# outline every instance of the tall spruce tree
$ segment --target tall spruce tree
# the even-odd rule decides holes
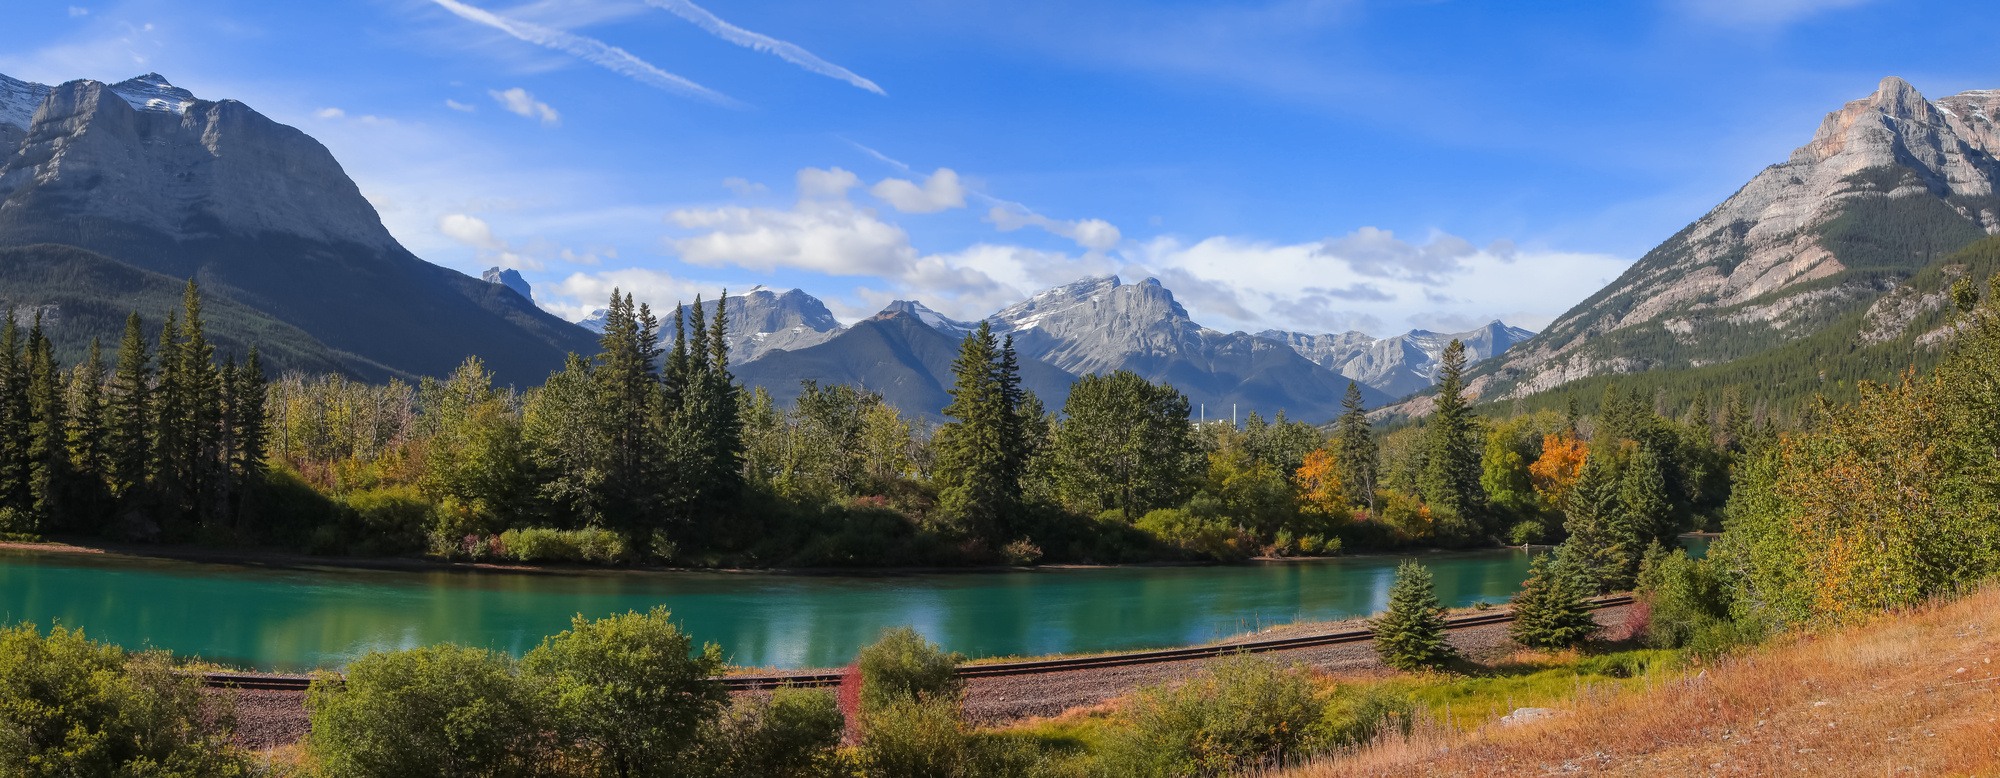
[[[962,341],[959,355],[953,364],[954,386],[949,391],[953,399],[942,411],[953,420],[939,429],[937,476],[941,507],[946,515],[976,537],[998,544],[1007,542],[1013,497],[1019,490],[1019,482],[1007,483],[1013,444],[1008,439],[1009,429],[1019,429],[1014,420],[1016,409],[1007,407],[1007,394],[1001,374],[999,345],[987,323],[983,322]]]
[[[1343,413],[1339,418],[1336,436],[1345,493],[1355,500],[1364,501],[1371,515],[1375,512],[1375,494],[1378,482],[1378,453],[1370,422],[1364,408],[1364,401],[1357,382],[1350,380],[1342,401]]]
[[[1455,656],[1457,651],[1445,640],[1445,621],[1442,607],[1435,595],[1434,581],[1430,571],[1412,559],[1398,566],[1396,578],[1391,590],[1388,611],[1369,622],[1376,650],[1386,665],[1406,670],[1438,666]]]
[[[222,414],[226,398],[220,373],[214,359],[214,347],[205,338],[202,302],[198,286],[191,279],[184,290],[181,354],[177,361],[180,367],[179,388],[184,405],[180,433],[181,445],[174,455],[179,463],[183,503],[202,519],[208,519],[216,507],[225,504],[222,479],[223,459],[221,448]]]
[[[176,506],[184,493],[185,481],[182,460],[178,457],[185,449],[189,398],[186,394],[186,384],[182,366],[183,350],[180,346],[180,330],[178,313],[170,309],[155,350],[158,357],[157,382],[153,396],[152,433],[152,457],[149,490],[155,498],[171,503],[169,510]]]
[[[129,315],[120,345],[117,364],[106,401],[106,431],[108,466],[108,485],[113,499],[124,500],[134,497],[144,490],[154,461],[152,439],[153,395],[151,360],[142,330],[142,320],[136,311]]]
[[[28,340],[29,396],[28,454],[30,486],[33,498],[32,512],[35,523],[44,528],[63,527],[69,518],[63,507],[63,493],[67,488],[68,462],[61,372],[55,361],[52,343],[44,336],[39,311],[34,317]]]
[[[1600,456],[1593,451],[1567,498],[1565,529],[1569,534],[1563,545],[1564,558],[1570,561],[1579,575],[1587,577],[1592,583],[1593,593],[1604,593],[1630,588],[1636,568],[1639,547],[1633,543],[1634,534],[1627,523],[1627,515],[1621,503],[1621,474],[1614,456]]]
[[[34,498],[31,483],[30,432],[30,367],[14,309],[9,306],[4,323],[0,323],[0,532],[36,532],[33,519]]]
[[[1581,578],[1568,568],[1568,564],[1556,554],[1543,554],[1535,557],[1531,564],[1531,575],[1513,601],[1514,622],[1510,627],[1510,635],[1522,645],[1543,650],[1555,650],[1580,646],[1600,631],[1584,599],[1589,595]]]
[[[1439,521],[1437,532],[1446,542],[1469,543],[1487,528],[1483,526],[1486,496],[1481,485],[1483,440],[1478,434],[1478,423],[1463,397],[1463,372],[1466,364],[1464,344],[1454,338],[1441,356],[1435,410],[1427,421],[1426,458],[1418,485],[1421,495]]]
[[[76,530],[94,532],[102,529],[102,522],[109,510],[108,489],[111,467],[106,429],[107,411],[104,394],[105,368],[99,340],[93,338],[86,361],[72,369],[66,394],[67,405],[65,438],[72,477],[68,501]]]
[[[605,460],[592,502],[612,526],[629,533],[637,533],[657,507],[660,452],[659,426],[651,422],[659,415],[662,395],[658,370],[657,332],[649,308],[642,317],[631,295],[612,291],[595,369],[587,372],[598,384],[601,429],[594,431],[603,439],[602,447],[588,446],[584,450],[602,450]],[[594,463],[570,463],[571,467],[590,468]]]
[[[269,435],[267,411],[268,385],[257,347],[253,345],[249,348],[246,361],[236,372],[236,384],[231,393],[239,418],[234,434],[235,446],[231,454],[230,468],[240,489],[254,490],[263,480]]]

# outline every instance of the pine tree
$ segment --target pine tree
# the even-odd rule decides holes
[[[1032,451],[1028,425],[1039,420],[1038,412],[1031,418],[1023,412],[1028,396],[1021,384],[1018,358],[1012,334],[1008,334],[1002,341],[997,366],[997,378],[1003,412],[1000,425],[1001,443],[1005,455],[1000,476],[1002,483],[1018,485],[1026,475]]]
[[[1600,630],[1584,600],[1588,595],[1578,577],[1555,554],[1543,554],[1532,560],[1530,577],[1523,585],[1522,591],[1513,598],[1513,622],[1509,632],[1516,641],[1531,648],[1555,650],[1579,646]]]
[[[1741,394],[1737,387],[1731,386],[1724,390],[1724,407],[1718,436],[1721,447],[1732,453],[1741,453],[1746,450],[1746,445],[1752,433],[1751,426],[1751,417],[1743,402]]]
[[[153,396],[153,412],[151,419],[152,462],[149,469],[152,480],[149,491],[156,497],[169,503],[170,510],[181,498],[185,484],[183,466],[180,456],[186,445],[187,411],[186,381],[183,374],[178,313],[170,309],[156,348],[158,357],[157,382]]]
[[[1582,473],[1567,497],[1565,528],[1570,537],[1563,542],[1564,557],[1574,563],[1579,575],[1589,577],[1594,594],[1629,589],[1639,549],[1633,542],[1634,534],[1626,523],[1626,515],[1620,502],[1621,478],[1613,456],[1592,453],[1587,459]]]
[[[146,484],[153,462],[152,422],[153,410],[150,359],[142,332],[142,320],[136,311],[129,315],[119,351],[117,365],[106,401],[106,448],[109,488],[113,499],[126,499],[136,495]]]
[[[1006,395],[1000,373],[998,343],[985,322],[965,337],[953,366],[955,381],[950,391],[953,400],[942,412],[954,420],[939,430],[938,482],[941,507],[945,514],[978,538],[1005,543],[1012,497],[1018,490],[1018,483],[1006,483],[1010,456],[1006,434],[1015,410],[1006,407]]]
[[[0,324],[0,532],[36,532],[32,516],[34,500],[30,476],[31,460],[28,447],[30,439],[30,371],[14,309],[7,309],[5,322]]]
[[[239,425],[235,431],[236,444],[232,466],[241,488],[253,489],[262,482],[269,438],[269,431],[266,404],[268,392],[267,383],[257,347],[249,347],[247,359],[237,373],[237,384],[231,393],[239,410]]]
[[[93,337],[86,361],[72,370],[66,395],[67,408],[65,437],[72,480],[68,501],[79,530],[97,531],[108,510],[108,485],[111,467],[105,423],[107,412],[103,388],[105,370],[99,341]]]
[[[1443,518],[1439,523],[1438,534],[1447,541],[1466,543],[1479,535],[1487,498],[1481,485],[1483,440],[1477,435],[1476,420],[1462,395],[1465,361],[1464,344],[1454,339],[1441,356],[1437,396],[1433,412],[1427,421],[1426,460],[1418,484],[1422,496],[1434,514]]]
[[[190,279],[184,293],[185,318],[182,323],[179,390],[184,404],[181,418],[180,447],[174,457],[179,461],[184,503],[205,519],[213,507],[223,504],[222,496],[224,459],[221,448],[222,415],[225,401],[222,378],[214,360],[214,348],[205,338],[199,287]]]
[[[1364,501],[1371,515],[1375,512],[1375,494],[1378,481],[1378,463],[1377,444],[1372,433],[1371,424],[1364,409],[1364,401],[1357,382],[1350,380],[1342,404],[1344,412],[1339,418],[1337,434],[1339,459],[1344,490],[1353,500]]]
[[[1386,664],[1404,670],[1438,666],[1455,656],[1456,652],[1445,639],[1445,621],[1442,607],[1435,595],[1433,577],[1429,570],[1412,560],[1407,560],[1398,567],[1395,583],[1391,590],[1388,611],[1369,622],[1376,650]]]
[[[36,313],[28,339],[29,399],[29,479],[33,498],[32,513],[37,524],[48,528],[61,527],[68,518],[62,504],[63,492],[67,487],[68,462],[61,375],[53,354],[53,345],[42,333],[41,316]]]

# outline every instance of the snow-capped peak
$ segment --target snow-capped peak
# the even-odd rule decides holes
[[[173,85],[162,75],[155,73],[148,73],[110,86],[111,91],[123,98],[136,109],[177,114],[184,114],[187,108],[199,101],[190,91]]]
[[[22,81],[0,74],[0,124],[10,124],[23,131],[27,130],[37,109],[49,93],[50,87],[42,84]]]
[[[881,313],[904,312],[915,316],[926,325],[942,333],[949,335],[961,335],[976,328],[976,324],[950,319],[917,301],[896,300],[890,303]]]

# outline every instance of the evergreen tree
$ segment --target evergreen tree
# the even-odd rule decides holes
[[[31,510],[36,524],[46,528],[61,527],[67,518],[62,505],[63,490],[67,488],[68,461],[61,375],[54,357],[52,343],[43,335],[39,311],[33,319],[28,342],[29,478],[33,501]]]
[[[562,463],[572,477],[592,481],[592,495],[570,494],[564,501],[577,508],[588,502],[587,514],[602,513],[612,526],[636,534],[656,507],[660,440],[652,420],[660,411],[654,406],[663,399],[656,365],[658,357],[656,325],[648,308],[642,318],[631,295],[612,292],[594,371],[587,365],[570,365],[567,369],[575,378],[587,375],[596,381],[600,397],[596,402],[579,405],[581,398],[567,397],[565,405],[572,412],[582,412],[597,428],[577,431],[602,437],[602,445],[570,445]],[[603,455],[604,461],[574,461],[575,456]]]
[[[1581,475],[1569,494],[1565,527],[1570,537],[1562,544],[1565,558],[1573,563],[1578,574],[1589,579],[1594,593],[1605,593],[1630,588],[1639,550],[1626,519],[1627,515],[1621,503],[1621,479],[1615,456],[1592,453],[1587,459]]]
[[[1337,436],[1339,460],[1344,490],[1355,501],[1364,502],[1371,515],[1375,512],[1375,494],[1378,484],[1378,465],[1377,446],[1357,382],[1351,380],[1342,401],[1343,413],[1338,419]]]
[[[1670,542],[1678,533],[1679,526],[1665,471],[1669,465],[1649,446],[1640,446],[1626,463],[1620,478],[1619,503],[1622,519],[1619,525],[1631,535],[1625,542],[1635,553],[1628,554],[1620,580],[1635,580],[1640,562],[1637,550],[1655,542]]]
[[[1001,405],[1005,412],[1001,419],[1001,440],[1004,453],[1003,466],[1000,475],[1002,483],[1019,485],[1027,474],[1029,460],[1033,453],[1029,425],[1040,420],[1040,410],[1033,411],[1033,417],[1024,411],[1028,396],[1020,382],[1018,357],[1012,334],[1008,334],[1003,341],[998,355],[997,376]],[[1034,404],[1039,408],[1039,400]]]
[[[222,378],[214,360],[214,348],[205,338],[199,287],[190,279],[184,291],[181,353],[177,361],[180,371],[178,383],[182,404],[180,446],[175,453],[183,491],[181,499],[186,506],[195,510],[198,518],[209,519],[215,507],[225,505],[223,477],[224,459],[221,446],[222,414],[226,401]]]
[[[1707,401],[1706,392],[1697,391],[1687,412],[1687,423],[1699,431],[1703,440],[1712,442],[1713,434],[1713,422]]]
[[[1751,418],[1738,388],[1733,385],[1724,390],[1724,405],[1720,427],[1718,432],[1719,444],[1726,450],[1732,453],[1741,453],[1746,450],[1746,446],[1752,433]]]
[[[1581,417],[1578,402],[1573,392],[1566,395],[1564,417],[1564,429],[1574,437],[1577,433]]]
[[[1531,648],[1553,650],[1576,647],[1593,637],[1600,630],[1584,600],[1589,595],[1582,582],[1555,553],[1536,556],[1531,565],[1531,576],[1523,585],[1522,591],[1513,598],[1514,621],[1509,632],[1518,643]]]
[[[106,401],[106,430],[109,488],[113,499],[126,499],[144,488],[150,473],[153,460],[152,429],[153,410],[150,359],[142,332],[142,320],[136,311],[128,316],[125,332],[120,345],[117,365]]]
[[[1442,607],[1435,595],[1433,577],[1429,570],[1412,560],[1406,560],[1398,568],[1395,582],[1391,590],[1388,611],[1369,622],[1376,650],[1386,664],[1404,670],[1412,670],[1440,665],[1457,654],[1445,639],[1445,621]]]
[[[1007,483],[1015,455],[1008,431],[1018,428],[1015,409],[1007,406],[1007,395],[1003,384],[999,346],[986,322],[982,322],[977,330],[968,333],[953,364],[954,386],[949,392],[954,399],[942,411],[953,420],[939,430],[937,477],[941,507],[946,515],[975,536],[996,544],[1008,542],[1013,498],[1019,491],[1019,482]]]
[[[157,383],[153,396],[153,413],[150,421],[152,429],[151,492],[160,499],[177,503],[183,493],[185,482],[180,454],[185,450],[188,419],[186,384],[182,366],[183,351],[180,347],[180,331],[177,311],[169,310],[168,317],[162,328],[156,351],[158,356]]]
[[[246,361],[236,373],[236,386],[230,393],[239,410],[240,421],[235,431],[236,444],[231,465],[238,481],[246,489],[253,489],[263,480],[269,435],[266,406],[268,392],[267,383],[257,347],[253,345],[249,348]]]
[[[14,310],[11,306],[6,313],[6,320],[0,324],[0,532],[36,532],[33,516],[34,497],[31,483],[30,430],[30,368]]]
[[[1421,495],[1439,521],[1438,535],[1449,542],[1469,542],[1481,532],[1487,498],[1480,483],[1482,474],[1481,457],[1484,442],[1477,433],[1477,421],[1463,397],[1463,373],[1466,363],[1463,344],[1455,339],[1442,354],[1434,413],[1427,420],[1426,459],[1418,484]]]
[[[66,395],[67,408],[65,437],[72,482],[68,501],[78,530],[96,531],[108,510],[108,485],[112,466],[106,429],[107,411],[103,388],[105,370],[99,341],[93,337],[86,361],[72,370]]]

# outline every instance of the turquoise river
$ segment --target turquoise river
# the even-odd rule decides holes
[[[788,668],[841,666],[885,627],[911,624],[946,647],[976,657],[1155,648],[1198,643],[1279,623],[1363,617],[1383,607],[1399,556],[1371,556],[1230,566],[1046,569],[974,573],[817,575],[756,573],[587,571],[541,574],[448,571],[412,572],[211,564],[116,555],[0,550],[0,623],[63,624],[129,648],[151,647],[269,671],[332,668],[367,650],[404,648],[446,641],[521,654],[566,626],[574,613],[592,618],[664,604],[697,640],[718,642],[734,664]],[[1525,577],[1530,557],[1517,549],[1418,555],[1435,574],[1439,597],[1448,607],[1506,601]]]

